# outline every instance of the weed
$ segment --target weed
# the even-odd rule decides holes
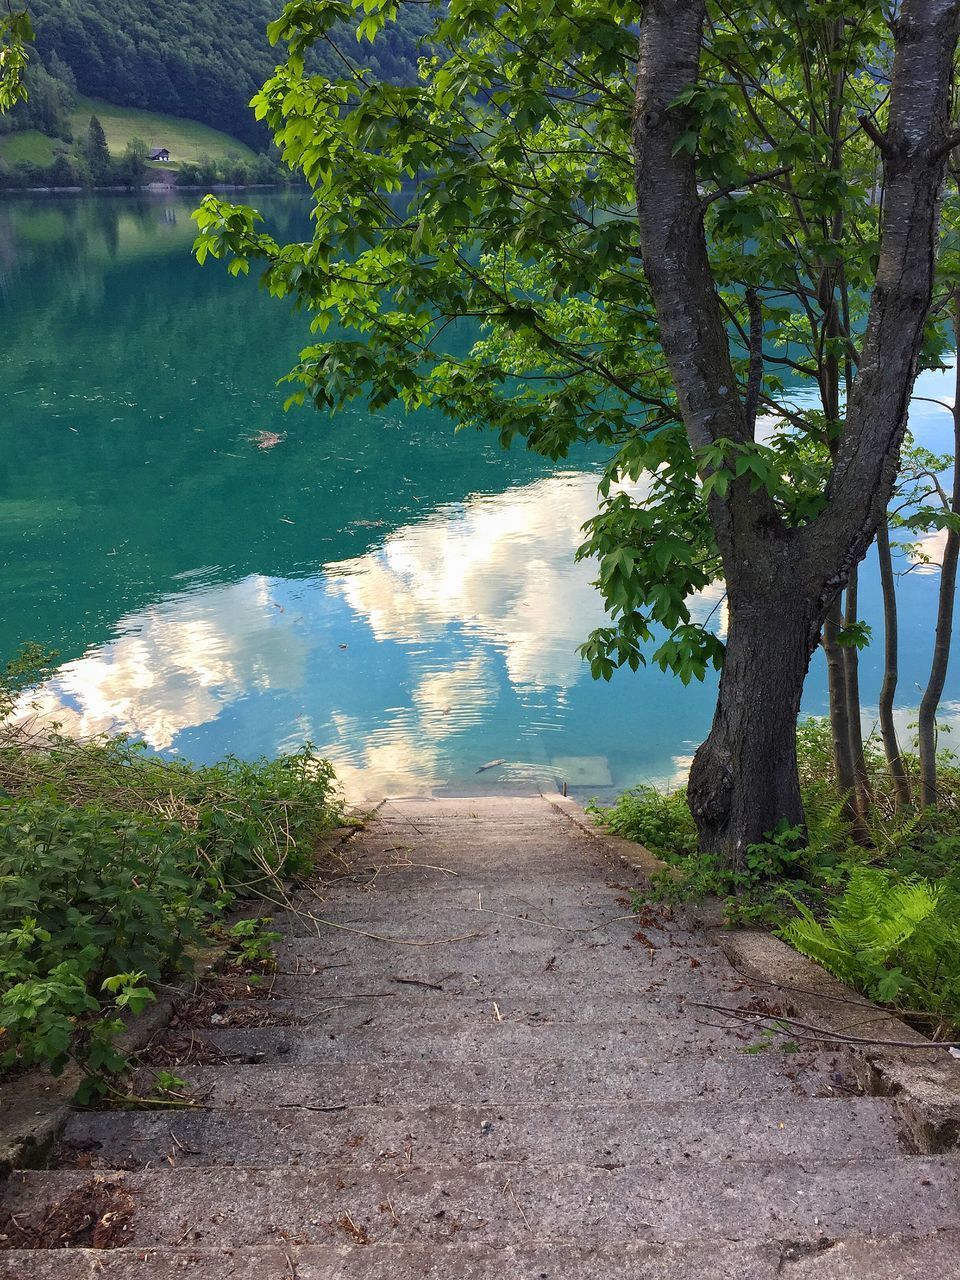
[[[0,735],[0,1074],[42,1063],[58,1074],[72,1058],[86,1069],[85,1095],[109,1089],[108,1077],[124,1064],[114,1045],[125,1015],[137,1015],[154,999],[158,984],[191,967],[190,954],[233,901],[276,890],[279,879],[308,871],[319,837],[340,820],[332,768],[308,746],[293,755],[249,764],[232,758],[204,768],[156,758],[125,736],[78,742],[55,735],[40,740],[12,725]],[[231,943],[251,966],[267,967],[273,939],[258,921],[243,921],[231,931]],[[5,684],[0,680],[0,714],[36,658],[33,654],[9,667]]]

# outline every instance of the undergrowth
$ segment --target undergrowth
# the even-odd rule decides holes
[[[872,998],[908,1011],[929,1035],[956,1036],[960,1026],[960,768],[950,757],[941,760],[938,779],[941,801],[939,808],[898,811],[879,753],[872,753],[873,799],[867,844],[857,842],[844,815],[844,804],[833,780],[829,725],[813,719],[800,726],[798,741],[801,783],[807,824],[805,831],[783,825],[747,849],[742,866],[732,870],[715,857],[698,853],[695,827],[683,791],[664,793],[645,785],[623,793],[612,807],[594,809],[613,832],[643,844],[672,866],[672,873],[655,877],[655,895],[670,903],[716,895],[725,900],[728,921],[770,926],[796,948]]]
[[[78,741],[9,722],[0,729],[0,1075],[42,1063],[58,1074],[73,1059],[86,1071],[81,1101],[110,1088],[110,1075],[125,1064],[115,1045],[126,1013],[140,1013],[171,978],[190,969],[192,951],[204,943],[234,903],[260,894],[275,900],[285,880],[309,871],[319,838],[339,821],[339,803],[332,767],[307,745],[295,754],[250,764],[233,758],[205,767],[156,758],[127,736]],[[265,940],[253,923],[241,922],[229,940],[243,952],[262,949]],[[0,711],[8,709],[30,663],[11,664],[0,697]]]

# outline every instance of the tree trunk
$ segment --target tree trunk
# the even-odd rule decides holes
[[[869,776],[866,763],[863,740],[859,680],[859,650],[855,645],[849,644],[841,647],[844,670],[845,693],[850,751],[858,809],[862,815],[869,811],[871,796]],[[851,571],[846,591],[843,621],[845,627],[852,627],[858,620],[858,566]]]
[[[724,567],[731,605],[731,625],[717,711],[710,737],[694,758],[689,795],[704,849],[716,852],[736,866],[748,845],[781,820],[802,821],[794,736],[802,684],[823,620],[869,546],[891,498],[932,293],[941,196],[948,152],[954,144],[949,116],[960,15],[960,0],[900,0],[893,27],[895,51],[884,135],[875,129],[884,164],[884,197],[875,283],[834,463],[820,514],[805,526],[787,529],[766,489],[755,490],[742,476],[709,496],[708,509]],[[751,445],[754,435],[738,387],[706,238],[696,150],[688,144],[698,125],[681,97],[701,80],[700,53],[707,12],[705,0],[648,0],[642,7],[634,123],[635,183],[643,267],[659,322],[660,338],[691,448],[699,451],[723,441]]]
[[[810,659],[811,609],[795,597],[782,597],[775,600],[731,602],[728,637],[716,711],[710,735],[696,753],[689,777],[688,801],[699,830],[701,850],[722,855],[729,865],[742,865],[747,846],[760,840],[783,820],[791,826],[803,827],[803,811],[797,771],[796,726],[804,680]]]
[[[895,793],[897,808],[901,809],[912,804],[911,786],[900,748],[894,720],[894,699],[898,681],[898,617],[895,580],[893,572],[888,523],[883,521],[877,531],[877,544],[883,602],[884,624],[884,672],[879,701],[879,720],[885,754]]]
[[[836,785],[844,800],[843,816],[850,825],[854,838],[860,843],[866,843],[868,836],[858,796],[849,712],[850,708],[847,685],[847,670],[842,649],[839,643],[839,633],[841,618],[841,603],[838,595],[831,605],[824,620],[822,641],[828,668],[828,684],[830,700],[830,723],[832,732]]]
[[[822,643],[827,663],[830,717],[836,779],[836,783],[841,793],[850,798],[854,790],[855,783],[848,716],[848,702],[846,686],[846,671],[839,642],[839,633],[841,617],[841,605],[839,595],[831,606],[824,623]]]
[[[960,543],[960,534],[955,527],[950,527],[947,532],[941,569],[934,651],[929,680],[921,700],[918,719],[918,743],[920,762],[920,797],[922,806],[935,805],[938,801],[936,744],[937,746],[936,716],[943,690],[950,656]],[[954,469],[950,508],[951,514],[960,517],[960,402],[960,353],[958,353],[953,415],[954,427]],[[960,325],[960,294],[955,300],[955,328]]]

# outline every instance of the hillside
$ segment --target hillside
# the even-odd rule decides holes
[[[281,12],[284,0],[30,0],[30,10],[37,32],[37,53],[48,69],[69,68],[81,94],[118,105],[198,120],[262,150],[268,138],[249,110],[248,101],[272,71],[278,56],[265,37],[266,24]],[[385,79],[403,82],[415,79],[418,38],[433,25],[430,5],[405,7],[396,26],[362,51],[362,61]],[[320,70],[334,70],[335,55],[329,51],[315,55]]]
[[[75,97],[54,127],[41,119],[38,126],[0,132],[0,189],[39,186],[140,186],[162,176],[188,184],[274,182],[286,180],[286,173],[265,156],[258,156],[245,143],[206,125],[165,114],[115,106],[91,98]],[[102,126],[106,155],[99,164],[90,152],[90,122],[95,115]],[[152,162],[143,158],[145,148],[165,148],[170,154],[167,162]]]
[[[88,126],[90,118],[95,115],[102,124],[110,154],[118,158],[133,140],[139,138],[151,146],[167,148],[171,154],[171,164],[175,166],[187,162],[197,163],[205,157],[214,159],[237,158],[252,160],[255,154],[245,143],[207,125],[161,113],[115,106],[106,102],[80,97],[71,115],[71,124],[75,137],[82,137]]]

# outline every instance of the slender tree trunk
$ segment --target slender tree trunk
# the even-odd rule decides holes
[[[796,727],[804,681],[811,655],[812,607],[796,597],[783,596],[773,600],[738,600],[732,595],[725,657],[715,715],[710,734],[695,755],[688,785],[688,800],[699,829],[702,850],[722,854],[731,865],[741,865],[747,845],[757,841],[783,821],[802,828],[804,820],[797,770]]]
[[[912,804],[911,786],[901,752],[894,720],[894,701],[898,680],[898,615],[895,580],[893,569],[888,524],[884,520],[878,528],[877,542],[884,615],[884,672],[879,701],[879,721],[886,759],[894,787],[897,807],[901,809]]]
[[[830,702],[830,719],[837,786],[845,796],[852,797],[855,787],[854,765],[851,750],[846,683],[846,672],[839,640],[841,616],[841,603],[839,595],[831,606],[823,625],[822,643],[828,668],[828,686]]]
[[[918,721],[918,742],[920,762],[920,798],[923,805],[935,805],[938,801],[936,748],[937,744],[936,716],[944,686],[951,649],[958,566],[960,554],[960,532],[954,527],[949,527],[945,541],[940,580],[934,651],[929,680],[921,700]],[[954,431],[954,469],[950,508],[953,515],[960,517],[960,382],[960,352],[958,355],[953,413]],[[955,327],[960,333],[960,294],[955,299]]]
[[[858,807],[861,814],[868,813],[871,799],[871,790],[864,749],[859,681],[859,651],[855,645],[841,646],[844,670],[845,693],[850,750]],[[858,620],[858,566],[851,571],[846,591],[843,623],[846,628],[854,626]]]

